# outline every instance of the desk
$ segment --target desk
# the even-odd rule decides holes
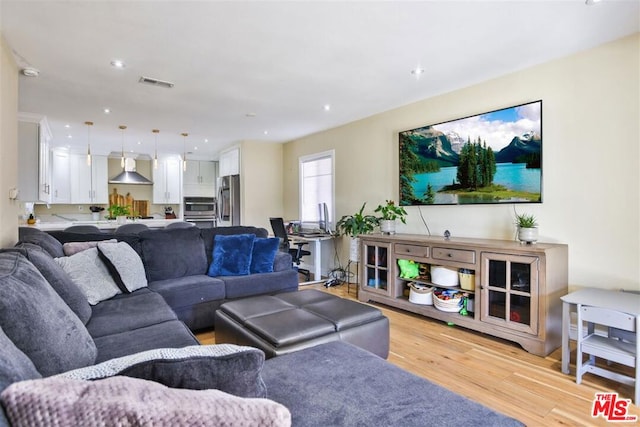
[[[570,314],[572,305],[580,304],[615,310],[636,316],[640,316],[640,294],[611,290],[591,288],[586,288],[568,294],[560,298],[563,302],[562,323],[562,372],[566,374],[570,373],[569,369],[570,351],[569,342]],[[637,336],[640,331],[636,331]]]
[[[322,269],[321,242],[324,240],[328,240],[333,238],[333,236],[328,234],[320,234],[316,235],[309,236],[297,235],[288,235],[289,238],[292,243],[299,242],[305,242],[314,243],[314,248],[313,252],[314,260],[313,281],[316,282],[322,281]]]

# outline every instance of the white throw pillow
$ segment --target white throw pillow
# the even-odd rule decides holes
[[[55,258],[55,260],[65,271],[71,278],[75,284],[79,286],[87,298],[89,304],[95,305],[101,301],[109,299],[121,292],[117,285],[111,276],[106,266],[99,256],[97,248],[91,248],[67,257],[63,257]]]
[[[116,243],[108,242],[100,242],[97,247],[100,253],[104,256],[103,260],[112,274],[117,284],[126,292],[132,292],[136,290],[147,286],[147,281],[144,266],[140,257],[136,251],[127,242],[120,242]]]

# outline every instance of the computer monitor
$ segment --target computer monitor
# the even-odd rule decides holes
[[[330,233],[331,229],[330,225],[330,221],[327,204],[323,202],[318,204],[319,224],[319,229],[326,233]]]

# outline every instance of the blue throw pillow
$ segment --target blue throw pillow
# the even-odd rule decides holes
[[[280,244],[280,239],[276,237],[271,238],[255,238],[253,248],[250,270],[251,273],[266,273],[273,272],[273,263]]]
[[[214,238],[214,245],[212,261],[208,271],[208,275],[213,277],[222,276],[227,276],[248,275],[250,272],[251,261],[254,242],[255,238],[255,234],[238,234],[234,235],[216,235]]]

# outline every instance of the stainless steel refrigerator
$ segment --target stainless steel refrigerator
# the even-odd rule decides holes
[[[218,201],[218,217],[217,226],[233,226],[240,225],[241,218],[240,207],[240,175],[231,175],[229,176],[224,176],[219,178],[217,203]]]

